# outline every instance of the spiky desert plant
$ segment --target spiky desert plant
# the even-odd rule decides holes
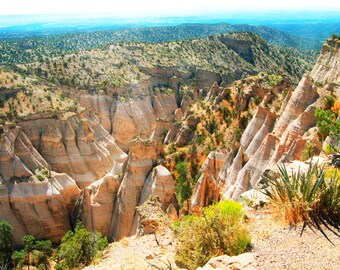
[[[324,184],[324,171],[319,169],[317,165],[310,165],[307,172],[303,173],[299,170],[296,172],[292,172],[291,177],[289,174],[285,166],[286,165],[279,165],[280,178],[268,179],[269,187],[263,190],[264,194],[270,198],[271,203],[282,211],[284,217],[290,225],[295,225],[301,221],[310,221],[313,216],[317,215],[321,205],[321,194],[320,189]]]
[[[340,226],[340,170],[338,169],[334,169],[330,177],[325,183],[325,184],[321,197],[322,207],[322,211],[321,213],[322,217],[335,226]]]
[[[334,173],[331,177],[326,177],[326,171],[324,167],[320,167],[316,164],[310,165],[307,172],[300,172],[302,171],[292,172],[290,176],[285,165],[279,165],[280,177],[272,179],[267,178],[269,186],[261,192],[269,197],[270,201],[277,209],[281,210],[284,218],[291,225],[295,225],[302,221],[306,224],[317,226],[325,221],[334,225],[338,224],[340,217],[340,187],[339,174]]]

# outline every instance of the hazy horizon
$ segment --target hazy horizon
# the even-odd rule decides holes
[[[227,23],[242,23],[259,25],[263,22],[278,23],[299,21],[310,22],[322,21],[323,22],[329,21],[336,22],[340,21],[340,11],[333,11],[327,10],[321,11],[305,10],[304,12],[298,11],[279,10],[271,11],[255,11],[250,13],[240,11],[218,12],[204,16],[197,15],[159,16],[151,16],[123,17],[115,16],[111,13],[67,13],[63,14],[59,13],[51,14],[40,14],[4,15],[0,15],[0,27],[7,27],[24,25],[38,23],[58,23],[67,22],[78,23],[82,21],[94,22],[99,21],[113,22],[119,24],[129,24],[148,22],[146,23],[165,24],[192,23],[222,22]]]
[[[114,31],[125,28],[141,27],[172,26],[183,24],[195,24],[199,23],[206,24],[220,23],[239,24],[245,24],[259,26],[268,26],[292,34],[300,35],[302,31],[309,31],[323,39],[333,33],[340,33],[340,8],[335,10],[329,7],[340,5],[334,1],[324,1],[322,8],[315,9],[317,1],[311,1],[301,10],[292,8],[288,9],[290,0],[284,6],[269,4],[267,0],[263,2],[251,12],[244,10],[237,10],[236,7],[240,7],[248,1],[244,0],[230,6],[220,0],[213,0],[209,5],[202,0],[196,1],[195,8],[189,11],[188,6],[193,0],[182,1],[185,5],[181,9],[174,4],[179,4],[179,0],[173,0],[171,5],[181,10],[175,13],[174,7],[168,7],[168,13],[156,12],[160,8],[158,4],[148,9],[141,9],[136,13],[127,14],[127,10],[134,11],[142,4],[132,5],[130,9],[126,9],[126,3],[135,2],[129,0],[123,5],[116,5],[116,13],[112,13],[109,6],[104,13],[95,8],[88,14],[81,9],[74,12],[71,6],[79,0],[73,2],[66,13],[60,9],[52,9],[54,5],[44,5],[46,12],[48,7],[55,13],[39,14],[4,15],[3,13],[10,13],[15,11],[13,4],[21,0],[15,0],[5,4],[0,11],[0,39],[34,36],[43,36],[64,33],[86,32],[107,30]],[[32,6],[26,12],[36,12],[45,11],[36,6],[40,0],[28,1]],[[86,0],[83,5],[93,5],[93,1]],[[60,0],[60,7],[66,6],[65,0]],[[260,9],[264,4],[268,4],[267,9]],[[318,30],[314,29],[313,24],[319,24]],[[143,1],[143,5],[154,1]],[[100,6],[101,0],[97,0],[96,4]],[[254,3],[243,8],[249,9]],[[302,8],[300,0],[298,7]],[[275,6],[276,10],[269,10]],[[308,26],[301,29],[302,25]],[[304,36],[310,36],[307,32]],[[287,26],[296,24],[296,26]]]
[[[203,0],[173,0],[167,3],[153,0],[136,1],[134,0],[126,0],[122,2],[107,2],[107,0],[75,0],[71,1],[67,0],[61,0],[52,2],[43,0],[13,0],[2,3],[0,12],[0,16],[17,15],[46,15],[51,14],[55,15],[86,14],[104,14],[122,18],[138,18],[150,16],[152,17],[183,16],[199,16],[225,13],[246,12],[257,13],[255,12],[316,11],[340,12],[340,1],[336,0],[325,0],[320,4],[320,0],[304,0],[300,1],[292,0],[287,0],[283,2],[274,2],[270,0],[255,1],[245,0],[234,1],[216,0],[207,1]]]

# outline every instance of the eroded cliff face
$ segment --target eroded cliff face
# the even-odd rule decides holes
[[[130,146],[131,141],[138,136],[145,139],[150,137],[155,129],[156,125],[156,120],[151,103],[147,101],[142,100],[140,101],[136,101],[121,103],[118,104],[113,116],[112,121],[112,133],[117,142],[124,151],[128,151]]]
[[[21,128],[15,128],[2,130],[1,138],[0,163],[1,197],[0,195],[1,219],[7,220],[13,227],[15,244],[19,244],[23,235],[30,234],[38,238],[46,238],[56,242],[60,240],[63,236],[71,227],[71,216],[74,204],[78,198],[80,190],[73,179],[65,173],[58,173],[48,170],[48,162],[38,153]]]
[[[148,93],[144,93],[142,98],[134,99],[123,98],[123,100],[114,99],[105,95],[83,95],[79,96],[80,102],[83,106],[90,106],[97,116],[102,127],[113,136],[117,144],[123,151],[128,152],[132,140],[137,137],[144,139],[148,139],[152,138],[161,141],[165,138],[160,136],[169,130],[170,124],[164,126],[164,122],[172,122],[175,118],[175,112],[178,108],[175,92],[171,94],[161,93],[152,93],[149,89]]]
[[[15,244],[20,243],[22,235],[31,234],[38,238],[46,238],[58,243],[67,230],[72,229],[74,218],[81,219],[89,230],[95,230],[112,239],[119,239],[135,232],[136,226],[133,222],[135,215],[135,207],[143,203],[150,194],[159,197],[165,209],[170,203],[174,203],[174,182],[169,171],[160,165],[153,171],[158,159],[165,155],[161,143],[176,119],[181,119],[183,115],[178,106],[177,96],[179,83],[193,74],[179,74],[174,70],[165,75],[161,72],[146,82],[127,89],[121,89],[116,95],[68,93],[67,96],[78,100],[86,110],[82,111],[74,109],[68,117],[66,111],[61,118],[51,112],[30,114],[17,121],[16,125],[1,127],[0,160],[0,172],[2,209],[0,219],[8,220],[16,231]],[[175,87],[175,91],[168,93],[153,90],[153,86],[159,84],[162,73],[164,77],[164,83],[171,83]],[[133,142],[136,138],[148,141],[142,144]],[[124,98],[128,91],[133,97]]]
[[[221,170],[224,163],[227,157],[226,153],[218,151],[212,151],[208,156],[203,165],[201,169],[201,175],[195,187],[191,201],[190,211],[195,212],[199,212],[200,208],[220,199],[220,193],[218,179],[218,175]]]
[[[292,95],[284,109],[282,115],[279,117],[260,107],[254,115],[244,132],[241,138],[241,146],[239,151],[244,151],[243,159],[238,154],[231,167],[231,172],[227,177],[225,181],[224,192],[224,197],[228,199],[237,199],[241,193],[250,189],[258,182],[262,173],[267,169],[275,167],[278,162],[286,162],[300,157],[307,141],[302,138],[305,133],[316,124],[316,120],[314,116],[314,107],[319,96],[317,92],[317,88],[312,84],[310,79],[306,75],[300,82],[297,88],[293,91]],[[237,168],[237,174],[234,168]]]
[[[277,163],[284,163],[300,158],[305,147],[306,143],[313,142],[317,148],[321,147],[315,130],[316,120],[314,113],[315,107],[322,106],[324,97],[328,95],[334,95],[338,101],[340,99],[339,92],[339,44],[330,39],[324,47],[320,56],[310,74],[306,74],[292,93],[288,95],[286,101],[282,103],[281,109],[275,114],[264,108],[265,103],[264,99],[254,114],[252,119],[248,124],[241,137],[239,147],[230,152],[219,173],[218,181],[219,185],[219,192],[222,193],[224,198],[237,200],[241,193],[254,187],[259,180],[263,172],[267,169],[271,169],[277,166]],[[226,95],[224,94],[226,90],[221,91],[215,84],[208,95],[208,100],[217,95],[215,102],[221,102]],[[196,184],[195,193],[204,194],[204,200],[209,199],[209,189],[202,185],[201,180]],[[197,196],[193,196],[192,200],[192,204],[196,203]]]
[[[112,218],[111,229],[114,240],[117,240],[135,233],[136,228],[132,228],[133,221],[136,209],[135,208],[138,204],[140,200],[142,191],[147,178],[155,164],[163,158],[165,154],[162,144],[158,142],[146,141],[136,141],[131,146],[128,159],[125,165],[124,174],[122,177],[122,182],[119,188],[115,204],[113,217]]]
[[[131,144],[129,155],[120,150],[112,136],[102,127],[96,115],[89,113],[65,120],[49,119],[40,119],[20,123],[21,127],[15,127],[2,129],[0,149],[1,211],[1,218],[9,221],[16,232],[15,243],[19,244],[23,235],[31,234],[38,238],[45,238],[58,242],[68,230],[72,228],[74,218],[81,218],[88,230],[98,231],[112,239],[119,239],[136,232],[137,224],[132,224],[135,217],[135,207],[143,203],[151,194],[159,197],[165,209],[170,204],[175,202],[174,193],[174,182],[170,173],[167,169],[161,166],[155,167],[165,156],[162,143],[154,141],[136,141]],[[54,171],[69,173],[58,173]]]
[[[340,51],[339,53],[340,48],[339,39],[329,39],[322,49],[321,54],[318,59],[315,65],[310,74],[311,78],[316,82],[320,83],[326,87],[333,88],[338,98],[339,98],[340,94],[340,76],[339,72],[340,68]]]
[[[94,113],[90,112],[65,120],[51,119],[39,119],[18,123],[32,143],[41,154],[54,171],[67,173],[75,180],[80,188],[85,187],[96,180],[101,178],[111,171],[115,164],[122,165],[127,156],[119,147],[112,136],[103,127],[100,123],[98,118]],[[114,167],[119,169],[119,166]]]
[[[112,239],[120,239],[136,232],[135,207],[142,204],[151,195],[158,196],[165,210],[168,205],[176,202],[174,195],[174,181],[169,171],[163,166],[157,166],[165,154],[160,139],[152,140],[138,140],[131,142],[132,138],[122,137],[128,148],[129,156],[122,151],[110,133],[101,125],[99,117],[94,113],[90,111],[65,120],[59,119],[32,119],[18,123],[17,127],[2,128],[0,160],[1,199],[2,203],[1,219],[9,220],[16,232],[15,243],[20,243],[22,235],[31,234],[38,238],[47,238],[57,243],[67,231],[72,228],[74,218],[82,219],[87,229],[97,231]],[[156,137],[155,130],[156,121],[151,102],[137,101],[121,105],[123,111],[131,113],[128,117],[137,126],[145,129],[146,137]],[[172,113],[177,107],[174,97],[168,99],[158,95],[157,113],[163,116],[165,124],[176,116]],[[164,124],[160,132],[165,135],[168,125]],[[119,131],[124,134],[126,128]],[[118,116],[113,113],[113,119]]]
[[[82,215],[84,224],[89,231],[97,231],[101,233],[106,236],[109,236],[110,231],[110,227],[111,221],[113,217],[114,208],[118,190],[121,183],[121,179],[119,175],[114,175],[109,173],[101,179],[94,182],[84,189],[83,194],[83,202],[81,206],[82,210]]]

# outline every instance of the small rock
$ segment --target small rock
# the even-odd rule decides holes
[[[154,254],[149,254],[144,258],[147,259],[153,259],[154,258]]]

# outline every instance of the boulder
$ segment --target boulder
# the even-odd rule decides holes
[[[254,270],[256,269],[255,264],[255,259],[253,254],[251,253],[244,253],[237,256],[232,256],[224,255],[210,259],[207,264],[202,267],[198,268],[197,270],[203,269],[230,270]]]

